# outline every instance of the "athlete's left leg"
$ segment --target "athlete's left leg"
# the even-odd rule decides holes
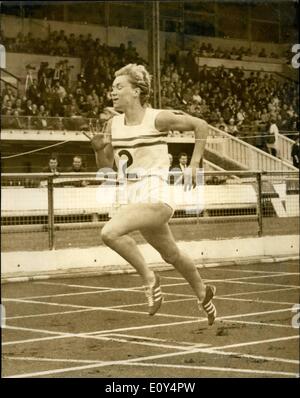
[[[188,282],[194,291],[198,299],[198,306],[206,312],[208,319],[208,324],[211,325],[214,323],[216,316],[216,309],[212,301],[215,294],[216,287],[204,284],[200,275],[193,261],[189,256],[179,249],[171,232],[169,225],[166,223],[163,225],[141,230],[140,231],[144,237],[161,255],[166,262],[172,264],[183,276]]]
[[[141,233],[148,243],[156,249],[160,254],[165,262],[173,265],[183,276],[188,282],[194,291],[198,299],[202,302],[205,296],[205,286],[197,269],[192,259],[178,247],[170,229],[169,225],[166,223],[157,227],[139,229]]]

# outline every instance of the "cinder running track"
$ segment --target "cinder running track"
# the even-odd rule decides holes
[[[76,377],[118,378],[127,377],[182,377],[186,378],[229,377],[297,377],[299,372],[299,317],[292,307],[299,302],[299,267],[297,261],[289,262],[210,268],[202,269],[201,273],[204,279],[217,286],[217,296],[215,302],[219,316],[214,326],[208,327],[204,314],[199,312],[191,289],[176,271],[160,272],[165,301],[160,310],[154,317],[149,317],[139,277],[135,274],[102,276],[86,278],[54,279],[46,281],[5,284],[2,288],[2,303],[5,307],[6,325],[2,332],[2,377],[47,377],[51,378]]]

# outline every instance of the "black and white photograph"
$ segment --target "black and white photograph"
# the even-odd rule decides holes
[[[212,0],[136,1],[0,1],[1,194],[1,379],[99,379],[102,383],[98,393],[122,393],[132,396],[150,393],[201,393],[201,379],[299,379],[299,329],[300,325],[299,282],[299,69],[300,63],[299,2],[295,0]]]

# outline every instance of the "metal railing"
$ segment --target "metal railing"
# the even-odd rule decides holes
[[[7,70],[3,68],[0,68],[0,73],[1,79],[0,79],[3,83],[7,84],[13,88],[17,90],[19,89],[19,85],[21,81],[21,79]]]
[[[223,138],[223,140],[217,145],[208,141],[207,146],[208,148],[225,157],[231,159],[240,164],[242,168],[265,171],[290,171],[297,170],[293,165],[286,161],[275,157],[229,134],[209,125],[209,136],[214,137]]]
[[[212,126],[209,126],[209,134],[206,147],[214,153],[226,159],[232,160],[244,170],[279,171],[289,171],[298,170],[292,165],[290,155],[293,142],[291,139],[280,134],[278,140],[280,158],[275,157],[241,139],[233,136]],[[89,129],[89,123],[97,123],[98,119],[80,116],[68,117],[29,116],[19,116],[3,115],[1,118],[1,128],[5,131],[22,130],[43,131],[47,132],[51,131],[62,132],[66,131],[80,133],[80,131]],[[170,132],[167,141],[171,143],[194,143],[194,136],[193,132]]]
[[[282,134],[278,134],[278,145],[279,153],[280,157],[286,161],[291,163],[292,165],[292,160],[291,153],[292,147],[294,143],[294,141],[288,137]]]
[[[88,235],[85,231],[102,227],[115,213],[118,208],[123,205],[118,192],[119,185],[117,181],[106,180],[93,173],[63,173],[55,175],[49,173],[27,174],[6,173],[1,176],[2,195],[1,206],[1,219],[2,249],[7,250],[16,250],[16,248],[41,247],[51,249],[71,244],[74,239],[86,240]],[[238,236],[242,232],[260,236],[271,231],[281,233],[298,233],[299,215],[299,172],[284,172],[238,171],[205,171],[199,196],[193,196],[195,191],[186,191],[180,179],[171,181],[169,187],[175,209],[170,224],[195,224],[197,234],[206,236],[207,231],[203,229],[203,224],[209,225],[214,237],[218,237],[221,229],[229,234],[235,224]],[[97,234],[91,233],[92,245],[100,244],[94,240]],[[233,174],[239,178],[232,178]]]

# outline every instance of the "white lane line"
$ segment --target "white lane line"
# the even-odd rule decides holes
[[[92,290],[94,291],[78,292],[67,293],[48,295],[39,296],[23,297],[18,298],[21,299],[26,299],[24,300],[49,298],[65,297],[76,296],[87,295],[105,293],[110,292],[107,290]]]
[[[267,283],[252,282],[246,281],[248,282],[236,280],[221,280],[219,281],[215,281],[213,282],[228,283],[237,284],[250,285],[267,286],[282,287],[289,288],[300,289],[300,286],[294,285],[283,284]]]
[[[24,327],[10,325],[6,325],[4,329],[19,330],[29,332],[54,335],[48,337],[34,338],[21,340],[2,342],[2,346],[3,346],[28,343],[40,341],[57,339],[74,337],[73,333],[57,332],[41,329],[36,329]]]
[[[257,360],[265,362],[276,362],[293,364],[298,365],[300,364],[300,360],[295,360],[283,358],[264,356],[258,355],[246,354],[238,352],[223,351],[214,349],[209,350],[205,351],[205,353],[214,354],[225,356],[235,357],[239,359],[244,359],[242,358]]]
[[[49,298],[75,296],[81,295],[96,294],[101,294],[115,292],[124,292],[143,293],[144,295],[144,291],[142,286],[134,286],[136,287],[128,288],[111,288],[103,290],[98,290],[102,288],[93,288],[92,287],[93,291],[82,292],[78,292],[64,293],[48,295],[30,296],[18,297],[18,299],[28,300],[31,299],[36,299]],[[184,283],[172,284],[162,284],[161,287],[179,286],[188,285],[188,284],[189,283],[185,282]],[[84,288],[84,286],[80,286],[80,288]],[[87,285],[86,288],[90,288]]]
[[[255,278],[256,279],[262,278],[264,278],[267,276],[260,276],[258,277],[245,277],[239,278],[219,279],[204,279],[204,282],[225,283],[239,284],[250,285],[267,286],[282,287],[287,288],[292,287],[290,288],[300,289],[299,285],[280,284],[272,283],[250,282],[247,280]],[[172,286],[180,286],[187,285],[187,283],[179,283],[177,284],[160,285],[163,287]],[[281,275],[274,275],[271,277],[279,276],[283,276]],[[243,281],[246,280],[248,281]]]
[[[10,341],[2,343],[2,345],[11,345],[29,343],[34,342],[38,342],[44,340],[53,340],[63,338],[75,337],[82,338],[80,337],[86,338],[87,336],[91,336],[95,335],[96,338],[103,334],[104,335],[113,332],[121,332],[125,331],[127,332],[133,330],[137,330],[152,329],[162,327],[170,327],[174,326],[187,324],[194,323],[204,320],[206,321],[206,318],[198,318],[200,319],[190,321],[172,322],[160,324],[148,325],[138,326],[132,327],[120,328],[108,330],[83,333],[73,334],[68,333],[68,335],[59,335],[60,332],[57,332],[57,336],[50,337],[29,339],[23,340]],[[14,326],[6,326],[6,328],[11,328],[23,330],[34,331],[38,331],[38,329],[21,328]],[[47,333],[47,331],[44,332]]]
[[[113,337],[112,335],[107,336],[102,334],[96,335],[95,334],[91,335],[83,333],[77,334],[73,333],[73,334],[59,332],[57,333],[50,331],[43,331],[36,329],[22,328],[10,327],[10,329],[14,329],[30,331],[34,331],[47,334],[52,334],[56,337],[73,337],[77,338],[78,337],[91,339],[96,340],[112,341],[124,343],[129,343],[139,345],[157,347],[166,349],[190,350],[190,347],[184,346],[180,346],[172,344],[168,344],[156,343],[152,341],[130,341],[126,338]],[[3,343],[3,346],[10,345],[13,343],[11,342]],[[37,340],[45,340],[45,337]],[[36,339],[30,339],[32,343]],[[21,341],[16,341],[19,343]]]
[[[182,325],[192,323],[208,321],[206,320],[208,319],[200,317],[190,321],[172,322],[160,324],[152,325],[135,326],[123,328],[112,329],[96,331],[97,332],[80,333],[76,334],[56,332],[37,329],[24,328],[16,326],[6,326],[9,330],[9,328],[17,330],[25,330],[35,332],[42,332],[46,333],[55,334],[56,336],[51,337],[30,339],[22,340],[11,341],[2,343],[2,345],[9,345],[29,343],[44,340],[48,340],[60,338],[75,337],[84,337],[90,336],[97,335],[98,338],[101,335],[105,335],[117,332],[128,332],[134,330],[138,330],[151,329],[161,327],[169,327],[178,325]],[[229,315],[217,318],[220,320],[224,320],[226,319],[231,320],[236,318],[256,316],[290,311],[290,308],[285,309],[275,310],[243,314]]]
[[[6,378],[18,378],[33,377],[50,375],[69,372],[73,371],[84,370],[100,367],[108,366],[113,365],[120,365],[132,363],[138,363],[140,366],[140,362],[152,360],[157,359],[174,357],[184,355],[188,355],[195,354],[200,352],[204,352],[208,349],[202,348],[204,349],[198,348],[200,349],[193,349],[189,351],[172,352],[172,353],[154,355],[143,357],[136,358],[122,361],[113,361],[104,363],[100,362],[99,363],[80,366],[76,366],[68,368],[53,369],[53,370],[23,374],[7,376]],[[249,342],[240,344],[245,344],[249,345],[254,344],[258,344],[273,341],[284,341],[290,339],[299,338],[299,336],[290,336],[286,337],[281,338]],[[227,370],[231,368],[221,368]],[[151,366],[152,362],[147,365]],[[210,366],[208,370],[212,370]],[[222,346],[218,348],[223,348]],[[253,372],[252,370],[248,371]],[[217,347],[214,348],[217,349]]]
[[[64,293],[58,294],[47,295],[33,296],[19,297],[19,299],[27,300],[32,299],[52,298],[61,297],[76,296],[94,294],[100,294],[114,292],[129,292],[140,293],[140,291],[137,291],[136,288],[131,289],[127,288],[116,288],[114,289],[98,290],[102,288],[97,288],[99,289],[93,289],[93,291],[79,292]]]
[[[72,284],[60,282],[48,282],[34,281],[36,282],[31,282],[35,285],[43,285],[60,286],[76,288],[80,288],[95,289],[101,289],[108,290],[112,288],[110,287],[100,286],[86,285],[76,284]]]
[[[280,376],[299,377],[299,373],[283,372],[278,371],[260,370],[245,369],[239,368],[219,367],[201,366],[185,365],[167,364],[151,363],[149,364],[136,362],[138,363],[127,363],[126,366],[132,366],[153,367],[157,367],[161,368],[165,367],[175,369],[190,369],[202,371],[205,370],[217,372],[234,373],[254,374],[269,375]]]
[[[102,310],[101,306],[96,308],[91,308],[68,311],[65,311],[49,313],[26,315],[8,317],[4,318],[7,320],[22,319],[40,317],[58,315],[70,314],[80,312],[84,312]],[[106,307],[104,308],[119,309],[125,308],[129,307],[144,306],[148,305],[145,303],[136,303],[134,304],[128,304],[117,306]],[[181,302],[190,301],[196,301],[195,297],[191,298],[182,299],[170,300],[164,300],[164,304],[169,303]]]
[[[275,272],[277,273],[273,273],[266,275],[257,275],[247,276],[232,278],[215,278],[211,279],[205,278],[202,279],[206,282],[227,282],[237,280],[243,280],[256,279],[269,278],[282,277],[295,275],[299,275],[299,273],[293,273],[287,272],[283,273],[279,273]],[[178,280],[186,280],[182,277],[166,277],[167,279]]]
[[[170,343],[177,344],[183,346],[185,345],[190,347],[204,347],[211,346],[211,344],[199,343],[195,343],[183,341],[179,341],[163,339],[160,338],[148,337],[137,335],[118,333],[110,333],[112,334],[107,334],[107,336],[114,336],[127,338],[132,339],[146,340],[153,341],[160,341],[166,343]]]
[[[6,346],[13,345],[31,343],[40,342],[44,341],[61,339],[73,337],[77,337],[78,336],[66,335],[56,335],[58,336],[54,336],[39,338],[34,338],[22,340],[10,341],[6,342],[2,342],[1,346]],[[80,337],[79,335],[78,337]]]
[[[164,358],[184,355],[197,353],[202,352],[210,351],[212,350],[216,351],[219,349],[230,348],[240,346],[244,346],[248,345],[248,346],[268,343],[271,342],[283,341],[295,339],[299,339],[299,335],[295,335],[293,336],[289,336],[277,338],[262,340],[250,341],[250,342],[235,344],[237,345],[217,346],[214,347],[194,349],[188,352],[178,352],[162,354],[154,355],[142,358],[133,359],[131,360],[127,360],[127,362],[138,362],[147,360],[151,360]]]
[[[121,292],[128,292],[144,294],[143,288],[139,287],[132,288],[118,288],[106,290],[96,290],[84,292],[78,292],[59,294],[51,295],[33,296],[21,297],[16,299],[22,300],[40,299],[47,298],[67,297],[76,296],[97,294],[98,295],[106,293]],[[234,283],[238,284],[270,286],[276,286],[281,287],[287,289],[300,289],[300,287],[295,285],[287,285],[268,283],[245,282],[238,280],[204,280],[204,282],[227,283]],[[174,284],[162,284],[161,286],[162,288],[169,287],[185,286],[189,286],[189,284],[185,282],[186,283]],[[186,297],[194,297],[193,295],[173,293],[164,292],[165,295],[170,295]],[[250,294],[255,292],[246,292],[241,293],[236,293],[236,295],[241,294]],[[15,299],[17,298],[2,298],[3,301],[10,299]],[[271,289],[270,289],[269,292],[276,291]]]
[[[100,336],[94,335],[92,336],[88,336],[88,338],[110,341],[118,342],[122,343],[140,345],[144,346],[157,347],[163,349],[168,349],[186,351],[191,349],[191,347],[168,344],[157,343],[146,341],[138,341],[130,340],[127,338],[110,337],[99,335]],[[85,337],[87,336],[83,336],[81,337]]]
[[[223,320],[223,322],[230,323],[237,323],[250,325],[265,326],[269,327],[273,327],[290,328],[288,329],[292,328],[292,325],[288,325],[273,323],[262,322],[248,321],[243,321],[234,319],[236,320],[232,321],[228,320]]]
[[[270,343],[274,342],[285,341],[295,339],[299,339],[300,336],[298,335],[291,335],[293,336],[289,336],[277,338],[268,339],[253,341],[249,342],[239,343],[221,346],[216,346],[211,348],[211,349],[216,350],[222,349],[233,348],[249,346],[260,344]],[[203,349],[204,351],[207,349]]]
[[[4,355],[2,359],[5,360],[13,360],[28,361],[47,362],[54,362],[73,363],[99,363],[99,360],[83,360],[85,359],[80,360],[68,359],[53,358],[35,357],[20,357],[8,356]],[[103,363],[105,362],[103,361],[102,361]]]
[[[34,317],[39,317],[57,315],[68,314],[80,312],[85,312],[98,310],[98,308],[90,308],[86,309],[82,309],[70,311],[65,311],[49,313],[36,314],[20,316],[8,317],[5,319],[20,319]],[[228,297],[234,297],[252,294],[260,294],[278,292],[291,290],[295,290],[293,287],[291,288],[284,288],[265,290],[261,290],[248,292],[230,293],[215,297],[216,299],[220,299]],[[194,301],[196,296],[192,295],[173,293],[168,293],[164,292],[164,296],[187,297],[181,301]],[[164,303],[173,302],[180,302],[180,300],[171,300],[167,301],[164,301]],[[136,304],[124,305],[124,307],[128,306],[138,306],[144,304]],[[112,308],[122,308],[122,306],[115,306]],[[274,304],[281,304],[281,302],[274,302]],[[247,299],[250,301],[256,300],[258,299]],[[268,303],[265,301],[259,301],[262,302]]]
[[[57,294],[47,295],[34,296],[30,296],[20,297],[22,299],[31,299],[46,298],[57,297],[72,296],[88,294],[96,294],[114,292],[116,291],[121,292],[135,292],[140,290],[143,288],[140,286],[136,286],[129,288],[125,288],[97,287],[93,286],[83,285],[56,283],[56,285],[71,287],[86,288],[96,290],[96,292],[77,292]],[[222,279],[204,279],[205,282],[226,283],[244,283],[243,280],[256,279],[270,277],[277,277],[282,276],[295,275],[295,273],[285,273],[284,275],[280,274],[276,274],[259,276],[250,276],[234,278]],[[267,285],[271,286],[299,288],[299,286],[282,284],[267,283],[249,282],[248,284]],[[162,284],[161,287],[181,286],[188,285],[187,281],[182,283],[170,284]],[[183,278],[179,277],[170,277],[170,279],[183,280]],[[41,284],[49,284],[49,282],[35,282]]]
[[[295,288],[293,287],[289,287],[287,288],[271,289],[254,291],[242,292],[235,293],[223,294],[222,297],[230,297],[241,296],[251,294],[256,294],[263,293],[261,294],[268,293],[279,292],[291,290],[295,290]]]
[[[84,363],[91,364],[98,363],[105,364],[105,362],[100,362],[96,360],[83,360],[65,359],[26,357],[16,357],[4,356],[3,360],[15,360],[26,361],[49,362],[77,363]],[[145,363],[134,362],[122,365],[129,366],[136,366],[151,367],[149,366],[162,367],[176,368],[189,369],[204,370],[202,366],[183,365],[169,364]],[[282,372],[272,371],[268,371],[257,370],[259,371],[245,369],[241,372],[240,369],[233,368],[220,368],[210,367],[209,371],[210,370],[220,371],[220,369],[224,369],[221,371],[226,371],[225,369],[229,370],[231,372],[246,373],[257,373],[283,375],[298,377],[298,373]],[[228,355],[232,356],[233,354],[239,358],[246,358],[259,360],[266,361],[275,361],[291,363],[299,363],[299,361],[283,361],[279,358],[275,358],[255,356],[248,355],[244,356],[237,353],[220,352],[216,352],[216,354]],[[213,351],[211,354],[215,354]]]
[[[282,358],[262,356],[241,353],[237,352],[222,351],[215,349],[217,348],[212,348],[210,344],[200,344],[189,342],[181,342],[183,341],[178,342],[172,341],[172,343],[176,343],[182,346],[185,344],[194,348],[201,347],[210,346],[205,351],[205,353],[209,353],[228,356],[237,356],[240,358],[246,358],[255,359],[266,361],[285,362],[283,363],[299,364],[300,362],[299,360],[294,360]],[[113,334],[111,335],[125,337],[130,339],[134,338],[144,340],[156,341],[171,342],[165,339],[159,339],[151,337],[146,337],[133,335],[123,334]]]
[[[230,269],[227,268],[223,270],[224,272],[231,271],[229,272],[244,273],[254,273],[277,274],[284,275],[288,273],[290,275],[300,275],[300,273],[298,272],[280,271],[272,271],[254,270],[243,270],[239,268],[240,269]],[[219,271],[222,271],[220,268]],[[212,269],[210,268],[210,270],[214,270]]]
[[[233,352],[217,350],[212,348],[202,352],[209,354],[233,357],[239,359],[244,359],[242,358],[258,360],[264,362],[277,362],[284,363],[295,364],[299,365],[300,361],[290,359],[258,355],[246,354],[238,352]],[[71,359],[53,358],[49,358],[25,357],[4,355],[3,359],[13,360],[32,361],[36,361],[40,362],[43,361],[56,362],[93,363],[99,363],[99,360],[83,360],[85,359],[77,360]],[[116,334],[114,335],[118,336],[122,336],[131,339],[133,338],[136,339],[154,341],[162,341],[165,343],[170,343],[170,341],[163,339],[154,338],[130,335]],[[194,344],[190,342],[178,342],[181,346],[185,344],[189,346],[197,347],[201,347],[210,346],[207,344]],[[128,343],[132,343],[132,341],[127,339]],[[171,342],[176,343],[175,340]],[[101,361],[104,363],[106,361]]]
[[[48,302],[44,302],[31,300],[11,299],[5,299],[4,301],[20,302],[25,303],[43,304],[44,305],[69,307],[73,308],[90,309],[97,309],[103,311],[107,311],[120,312],[136,314],[148,314],[144,311],[127,310],[122,308],[104,307],[97,307],[78,305],[68,304],[64,304]],[[157,316],[174,318],[189,319],[198,319],[194,316],[189,316],[169,314],[159,313],[155,315]],[[290,308],[288,309],[276,310],[253,313],[253,315],[260,314],[264,314],[276,312],[291,310]],[[227,319],[228,317],[222,317],[218,319]],[[237,315],[233,315],[229,317],[232,318]],[[244,316],[246,315],[241,315]]]
[[[264,278],[268,277],[269,278],[277,276],[277,277],[286,275],[286,273],[284,273],[272,272],[272,273],[264,275],[260,275],[260,274],[257,275],[247,276],[224,278],[211,278],[213,279],[207,278],[203,278],[203,280],[208,282],[219,281],[224,281],[239,280],[255,278]],[[182,277],[162,277],[164,278],[174,280],[186,280]],[[289,272],[288,275],[291,275]]]
[[[211,282],[224,282],[237,281],[242,280],[240,281],[255,279],[261,279],[268,278],[272,279],[278,277],[284,277],[288,276],[295,275],[294,273],[287,273],[283,274],[279,274],[263,275],[258,275],[260,276],[255,275],[242,277],[231,278],[225,279],[219,279],[221,278],[215,279],[206,279],[206,281]]]
[[[121,312],[135,314],[149,315],[147,311],[138,311],[114,308],[112,307],[103,307],[99,306],[99,307],[88,306],[78,305],[68,304],[64,304],[49,302],[44,302],[31,300],[13,299],[5,299],[2,301],[9,302],[17,302],[26,303],[39,304],[53,306],[60,306],[73,308],[92,309],[96,309],[104,311]],[[181,318],[186,319],[195,319],[195,316],[176,315],[172,314],[157,313],[156,316],[161,317]]]
[[[264,304],[283,305],[290,305],[292,306],[296,303],[294,302],[283,302],[267,300],[255,299],[256,298],[250,299],[246,299],[231,297],[215,296],[214,299],[221,300],[237,301],[242,302],[247,302],[259,304]]]
[[[81,309],[68,311],[54,312],[50,313],[34,314],[30,315],[18,316],[7,317],[4,319],[8,320],[23,319],[41,317],[52,316],[70,314],[74,314],[83,312],[96,311],[98,310],[94,308],[90,308],[92,309]]]
[[[4,299],[7,301],[31,303],[37,304],[48,305],[63,307],[79,308],[87,310],[97,310],[102,311],[100,310],[109,311],[116,311],[134,313],[145,314],[145,312],[138,311],[134,311],[126,310],[120,308],[119,309],[117,305],[116,308],[110,307],[92,307],[76,305],[69,304],[53,303],[37,301],[28,300],[12,299]],[[189,316],[190,317],[177,315],[170,314],[157,314],[161,316],[182,318],[193,319],[197,317]],[[263,314],[268,313],[270,312],[264,312],[265,313]],[[232,318],[233,316],[229,317]],[[226,316],[225,318],[222,319],[226,319]]]

